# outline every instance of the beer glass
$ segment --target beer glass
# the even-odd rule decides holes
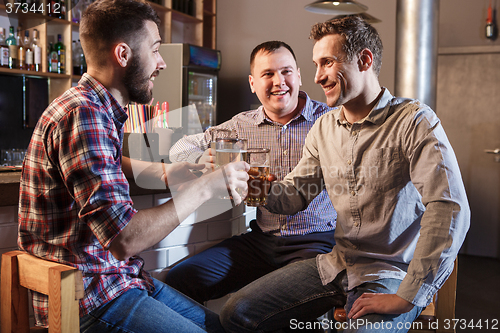
[[[216,140],[219,138],[236,138],[236,133],[234,130],[224,129],[211,129],[211,144],[210,148],[212,149],[212,153],[215,154],[216,148]]]
[[[268,178],[270,171],[270,150],[266,148],[249,148],[247,151],[247,162],[250,166],[250,170],[248,172],[249,177],[248,184],[248,194],[245,203],[249,206],[257,207],[258,206],[265,206],[270,186],[270,182]]]
[[[231,162],[240,161],[246,161],[247,147],[247,139],[229,138],[217,138],[215,152],[216,150],[216,160],[215,162],[216,168],[223,166]]]
[[[247,139],[227,138],[216,138],[216,150],[215,167],[218,168],[232,162],[239,161],[246,161],[247,147]],[[223,196],[222,199],[232,199],[230,195],[226,196]]]

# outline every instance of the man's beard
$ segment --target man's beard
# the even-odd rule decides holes
[[[145,104],[149,103],[152,99],[152,92],[149,88],[149,84],[150,76],[146,76],[143,74],[143,70],[140,65],[140,60],[138,56],[132,56],[130,67],[128,67],[123,78],[123,83],[127,91],[130,102],[135,102],[141,104]]]

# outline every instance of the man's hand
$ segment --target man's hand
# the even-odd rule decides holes
[[[211,148],[208,148],[200,157],[198,161],[198,164],[203,164],[206,170],[204,171],[214,171],[215,169],[215,152],[214,150],[213,152]]]
[[[161,177],[162,181],[164,181],[166,186],[171,189],[180,189],[181,186],[186,183],[197,178],[197,176],[193,174],[192,170],[199,170],[203,169],[203,165],[190,163],[186,162],[178,162],[176,163],[168,164],[162,163],[163,173]]]
[[[366,314],[372,313],[387,314],[401,314],[410,311],[414,305],[398,296],[394,294],[368,293],[364,293],[355,301],[348,315],[349,319],[356,319]]]
[[[247,182],[249,178],[248,173],[250,166],[245,162],[239,161],[241,162],[232,162],[218,169],[214,172],[205,174],[203,177],[210,177],[210,185],[214,190],[216,196],[227,196],[228,190],[231,195],[233,201],[235,205],[239,205],[244,199],[248,190],[248,186]]]

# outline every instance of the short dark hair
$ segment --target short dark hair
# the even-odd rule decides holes
[[[373,68],[376,75],[379,75],[382,63],[383,45],[377,30],[357,15],[352,15],[337,19],[332,19],[322,23],[318,23],[312,26],[309,38],[318,41],[327,35],[338,34],[343,37],[344,42],[343,49],[347,56],[347,60],[350,61],[364,49],[368,49],[372,52],[374,57],[373,62]]]
[[[287,43],[280,41],[267,41],[256,46],[253,50],[250,57],[250,66],[251,72],[253,69],[254,61],[256,56],[258,52],[262,51],[268,53],[274,52],[275,51],[282,47],[283,47],[290,51],[295,61],[296,62],[297,62],[296,57],[292,49]]]
[[[160,20],[155,10],[145,0],[98,0],[90,5],[84,12],[80,24],[80,37],[85,55],[96,65],[104,65],[103,60],[106,58],[101,55],[108,52],[117,44],[121,42],[126,42],[133,50],[135,44],[141,39],[137,33],[144,28],[146,21],[153,21],[159,27]]]

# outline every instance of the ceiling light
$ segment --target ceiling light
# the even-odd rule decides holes
[[[342,15],[357,14],[367,11],[368,7],[357,2],[352,0],[351,1],[345,0],[331,1],[319,0],[305,6],[305,10],[315,13],[334,15]]]

